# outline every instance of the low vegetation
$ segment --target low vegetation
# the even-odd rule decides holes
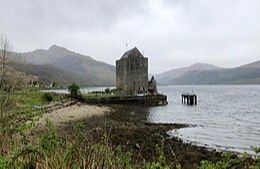
[[[202,161],[200,166],[199,169],[231,169],[229,168],[236,169],[244,168],[249,169],[260,169],[260,158],[258,157],[258,153],[256,150],[256,155],[254,160],[253,158],[246,153],[244,153],[242,157],[238,158],[233,154],[229,152],[227,152],[223,154],[223,158],[222,160],[215,163],[208,161]],[[258,149],[260,148],[256,148],[254,149]]]
[[[141,168],[158,169],[156,168],[166,169],[174,167],[169,166],[166,164],[164,155],[161,153],[157,161],[150,163],[144,162],[140,164],[137,164],[132,161],[132,156],[131,152],[124,152],[120,146],[114,147],[110,144],[109,139],[105,134],[102,139],[97,143],[92,144],[89,140],[89,138],[86,138],[83,133],[84,126],[81,122],[74,125],[75,131],[76,131],[72,137],[75,139],[71,140],[67,140],[60,137],[57,133],[57,131],[51,121],[47,120],[46,125],[47,128],[44,134],[39,135],[32,141],[28,143],[23,142],[22,139],[16,140],[14,145],[12,148],[12,152],[5,155],[0,155],[0,168],[54,168],[52,169],[61,168],[110,168],[114,169],[121,168],[126,168],[130,169]],[[27,138],[25,136],[23,139]]]

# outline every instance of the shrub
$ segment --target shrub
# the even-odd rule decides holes
[[[105,91],[105,93],[109,94],[111,92],[110,88],[106,88]]]
[[[72,83],[69,87],[68,85],[68,89],[70,93],[70,97],[72,98],[76,98],[77,99],[81,97],[80,88],[78,84],[74,83]]]
[[[44,93],[42,96],[43,103],[44,102],[49,102],[53,101],[53,95],[52,97],[51,93]]]

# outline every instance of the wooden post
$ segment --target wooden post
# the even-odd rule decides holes
[[[183,104],[192,105],[197,105],[197,95],[193,94],[182,94],[181,96],[182,102]]]
[[[190,96],[190,105],[194,105],[194,96],[192,96],[194,95]]]

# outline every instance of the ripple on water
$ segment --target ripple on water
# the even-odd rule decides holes
[[[212,148],[237,152],[247,152],[253,155],[252,147],[256,146],[260,147],[260,86],[255,85],[247,86],[226,86],[175,86],[159,87],[159,91],[168,95],[169,103],[167,106],[151,108],[148,120],[153,122],[168,123],[183,123],[197,125],[198,127],[187,128],[171,131],[169,131],[169,134],[180,138],[187,142],[191,142],[191,143]],[[198,106],[190,106],[182,105],[181,102],[180,96],[182,92],[192,90],[198,95]]]

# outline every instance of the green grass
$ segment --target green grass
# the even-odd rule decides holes
[[[32,90],[25,90],[17,91],[12,94],[12,98],[18,105],[22,106],[26,106],[30,107],[35,106],[42,106],[48,104],[49,104],[49,102],[45,102],[47,101],[43,99],[44,93],[40,91],[35,89],[30,89]],[[53,93],[49,93],[53,99],[52,102],[58,102],[68,98],[68,95],[62,94]]]
[[[255,160],[246,153],[244,153],[242,157],[238,158],[233,155],[232,153],[228,152],[227,152],[223,154],[223,158],[219,161],[214,163],[215,162],[206,161],[202,161],[200,166],[199,169],[227,169],[234,168],[234,169],[238,168],[255,169],[260,169],[260,159],[258,156],[257,158],[258,152],[256,152]]]

